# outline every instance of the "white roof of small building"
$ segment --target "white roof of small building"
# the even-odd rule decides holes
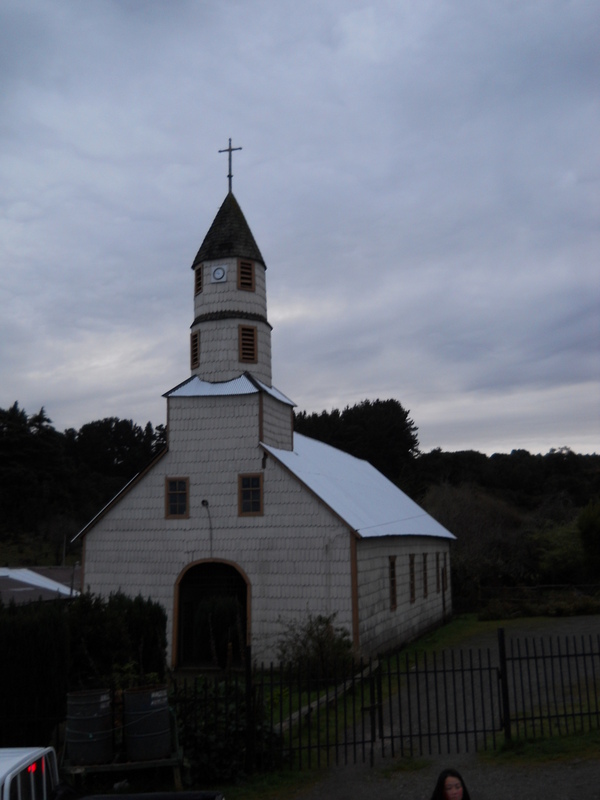
[[[14,568],[0,567],[0,599],[7,603],[11,598],[18,604],[34,601],[40,598],[44,600],[59,596],[76,596],[80,593],[69,586],[45,576],[34,570],[25,568]]]
[[[264,449],[279,461],[352,528],[363,537],[396,536],[429,536],[448,539],[456,539],[453,535],[369,463],[319,441],[294,433],[294,443],[292,452],[263,445]]]
[[[291,406],[296,405],[275,387],[269,387],[254,377],[250,378],[247,374],[242,374],[237,378],[227,381],[213,383],[201,380],[195,375],[173,389],[164,394],[165,397],[201,397],[251,394],[263,391],[278,400]]]

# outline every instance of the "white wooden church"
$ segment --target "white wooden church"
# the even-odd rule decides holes
[[[335,625],[348,629],[356,651],[366,655],[392,649],[441,622],[451,609],[449,588],[450,546],[453,536],[370,465],[334,448],[293,432],[293,402],[273,386],[271,376],[271,327],[267,318],[266,265],[231,187],[192,263],[194,310],[190,339],[190,377],[166,393],[168,449],[137,476],[77,535],[83,538],[82,587],[102,596],[118,590],[158,600],[167,611],[170,660],[173,667],[196,666],[223,661],[223,646],[235,657],[249,644],[254,661],[276,660],[278,642],[288,622],[303,623],[309,615],[335,615]]]

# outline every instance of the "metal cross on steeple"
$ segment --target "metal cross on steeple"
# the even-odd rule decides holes
[[[232,140],[229,138],[229,147],[218,151],[219,153],[228,152],[229,166],[228,183],[229,181],[229,191],[231,194],[232,188],[232,152],[237,150],[241,150],[243,147],[238,147],[232,148],[231,144]]]

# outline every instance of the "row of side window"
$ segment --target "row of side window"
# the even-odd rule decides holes
[[[391,555],[388,558],[390,601],[390,610],[395,611],[398,605],[397,594],[396,555]],[[443,554],[443,566],[441,566],[440,553],[436,551],[436,592],[446,591],[447,587],[447,578],[446,553]],[[416,602],[416,554],[409,554],[409,583],[410,603]],[[428,553],[422,553],[422,576],[423,598],[427,598],[429,589],[428,578]]]
[[[253,474],[238,474],[238,516],[259,516],[263,514],[263,476],[260,472]],[[190,492],[189,477],[167,477],[165,481],[165,518],[170,519],[187,519],[190,515]]]
[[[253,261],[238,259],[237,264],[237,288],[240,290],[254,292],[256,289],[255,276],[255,265]],[[202,293],[204,286],[204,264],[199,264],[194,271],[194,291],[195,295]],[[224,275],[225,268],[222,268]]]
[[[257,328],[253,326],[238,325],[238,360],[242,363],[257,363],[258,357],[258,339]],[[190,365],[192,370],[198,368],[200,364],[200,332],[196,331],[191,333],[190,342]]]

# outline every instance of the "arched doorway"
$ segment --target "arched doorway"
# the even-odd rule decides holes
[[[246,641],[247,599],[247,582],[236,568],[228,564],[219,562],[203,562],[190,567],[179,582],[178,663],[179,667],[207,667],[220,668],[242,665]]]

